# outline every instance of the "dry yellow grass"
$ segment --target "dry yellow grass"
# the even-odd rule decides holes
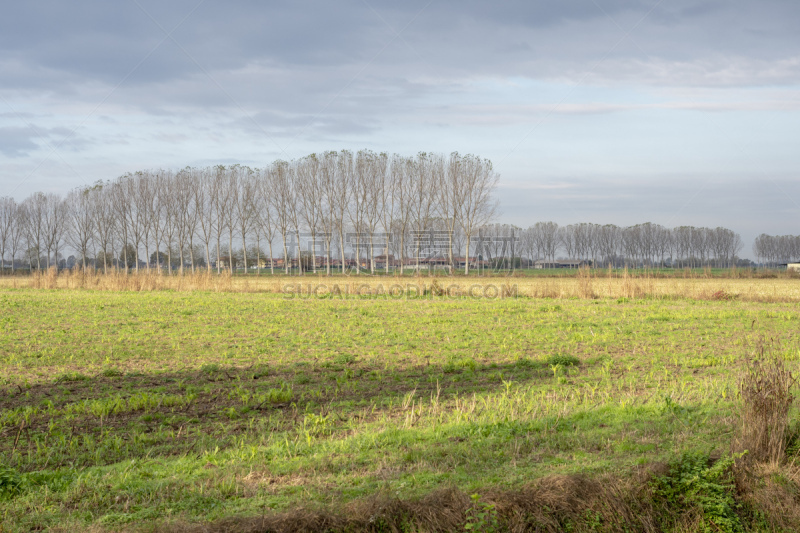
[[[478,297],[493,298],[515,296],[542,298],[676,298],[781,302],[800,302],[800,279],[791,277],[761,278],[663,277],[629,276],[625,273],[611,276],[606,272],[598,276],[589,271],[579,272],[577,276],[563,277],[425,277],[326,276],[309,274],[302,276],[269,275],[240,277],[206,272],[170,276],[152,271],[127,274],[77,271],[57,274],[52,270],[41,274],[0,278],[0,288],[80,289],[126,291],[172,290],[181,291],[253,292],[287,293],[307,297],[330,295],[345,297],[389,297],[435,295],[446,297]]]

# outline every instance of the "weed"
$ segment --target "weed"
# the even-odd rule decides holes
[[[91,377],[90,377],[78,372],[72,372],[63,374],[57,378],[56,382],[74,382],[91,380]]]
[[[470,497],[472,504],[466,511],[466,522],[464,526],[465,531],[483,533],[499,533],[500,526],[495,505],[486,502],[482,502],[479,494],[472,494]]]
[[[341,365],[351,364],[355,362],[356,358],[352,354],[344,353],[339,353],[333,359],[333,363]]]
[[[265,365],[259,365],[253,369],[251,376],[252,379],[255,380],[269,376],[269,368]]]
[[[200,372],[210,375],[212,375],[221,371],[221,368],[219,364],[213,363],[211,364],[206,364],[200,367]]]
[[[654,484],[656,493],[665,500],[666,504],[686,512],[696,508],[700,514],[699,531],[708,532],[740,533],[744,531],[741,521],[736,511],[739,507],[734,497],[734,486],[732,468],[736,459],[741,458],[740,454],[712,462],[707,454],[695,453],[686,453],[671,465],[667,475],[655,477]]]
[[[549,356],[546,360],[546,362],[551,368],[554,366],[559,365],[560,367],[577,366],[580,364],[580,359],[574,356],[562,354],[557,354]]]
[[[15,470],[9,467],[4,466],[0,463],[0,500],[11,498],[13,497],[21,491],[23,484],[22,476]]]
[[[743,404],[739,438],[736,444],[739,450],[748,451],[751,460],[778,462],[784,459],[789,426],[789,411],[794,398],[791,391],[797,380],[786,367],[784,359],[769,345],[762,341],[757,350],[757,357],[750,361],[747,369],[740,382],[740,393]]]
[[[515,361],[515,366],[521,369],[530,369],[540,367],[542,363],[525,357],[521,357]]]

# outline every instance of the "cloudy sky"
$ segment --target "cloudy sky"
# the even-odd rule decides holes
[[[800,31],[800,3],[795,0],[573,0],[486,2],[463,0],[248,2],[122,0],[61,2],[32,0],[5,4],[0,22],[0,193],[21,199],[36,190],[60,192],[141,169],[240,163],[255,166],[326,150],[365,148],[411,155],[420,151],[475,153],[491,159],[500,175],[501,220],[525,226],[540,220],[629,224],[648,221],[669,225],[722,225],[739,231],[748,243],[757,233],[800,233]]]

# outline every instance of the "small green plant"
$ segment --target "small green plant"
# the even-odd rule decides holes
[[[459,365],[454,361],[453,362],[452,360],[445,363],[442,368],[442,372],[446,374],[449,374],[454,373],[459,369]]]
[[[667,395],[664,398],[664,404],[661,409],[662,413],[667,414],[680,415],[684,415],[688,413],[688,409],[682,406],[673,400],[671,396]]]
[[[216,364],[205,364],[200,368],[200,372],[211,375],[216,373],[220,371],[221,370],[220,365]]]
[[[562,306],[558,305],[545,305],[547,306],[542,306],[539,308],[539,312],[544,313],[551,313],[558,312],[562,310]]]
[[[548,357],[546,361],[548,365],[552,367],[558,365],[562,367],[574,366],[578,366],[581,360],[576,357],[568,355],[560,354],[556,354]]]
[[[356,358],[352,354],[344,353],[340,353],[333,358],[333,362],[340,365],[350,364],[355,362]]]
[[[271,388],[264,392],[255,394],[250,398],[251,403],[255,403],[257,409],[263,407],[268,404],[272,405],[277,404],[281,404],[291,402],[294,397],[294,394],[289,384],[283,383],[280,388]]]
[[[472,506],[467,510],[466,515],[465,531],[480,533],[495,533],[500,531],[500,526],[495,505],[487,502],[481,502],[479,494],[472,494],[470,497],[472,501]]]
[[[307,413],[304,418],[303,423],[303,429],[308,438],[320,436],[329,435],[331,432],[332,421],[330,415],[324,416],[311,413]]]
[[[527,357],[522,357],[516,360],[515,364],[518,368],[525,369],[536,368],[534,367],[540,366],[540,363]]]
[[[57,382],[71,382],[86,381],[91,379],[90,377],[80,373],[76,372],[67,373],[63,374],[57,378]]]
[[[473,372],[477,369],[478,365],[474,359],[470,358],[465,358],[459,361],[459,365],[463,368]]]
[[[253,369],[252,377],[253,380],[256,380],[265,377],[269,376],[269,368],[265,365],[260,365]]]

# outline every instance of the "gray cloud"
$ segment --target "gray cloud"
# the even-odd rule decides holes
[[[36,137],[28,128],[6,127],[0,128],[0,153],[10,157],[21,157],[25,156],[32,151],[38,149],[38,145],[31,139]]]
[[[709,85],[795,82],[798,75],[796,51],[800,40],[789,21],[799,19],[800,5],[786,2],[669,2],[613,0],[490,4],[483,2],[403,2],[368,2],[242,2],[218,3],[186,1],[168,3],[142,2],[143,12],[134,2],[112,3],[98,1],[17,3],[8,6],[0,24],[0,61],[4,66],[4,87],[51,89],[58,81],[62,92],[92,81],[113,86],[128,75],[122,94],[134,103],[144,87],[177,83],[183,91],[170,97],[176,103],[210,104],[203,89],[210,83],[197,65],[225,81],[230,76],[246,77],[250,84],[270,87],[313,75],[328,95],[345,85],[334,78],[353,76],[370,60],[369,73],[384,82],[390,78],[504,76],[583,79],[588,74],[592,80]],[[227,89],[242,100],[264,102],[257,93],[235,85]],[[179,45],[167,40],[159,25],[168,31],[180,24],[173,36]],[[229,99],[217,91],[217,105],[229,105]]]
[[[61,145],[62,149],[71,150],[78,150],[86,148],[90,143],[87,139],[72,135],[72,131],[64,127],[42,128],[31,124],[24,127],[8,126],[0,128],[0,153],[12,158],[26,157],[32,152],[48,146]]]

